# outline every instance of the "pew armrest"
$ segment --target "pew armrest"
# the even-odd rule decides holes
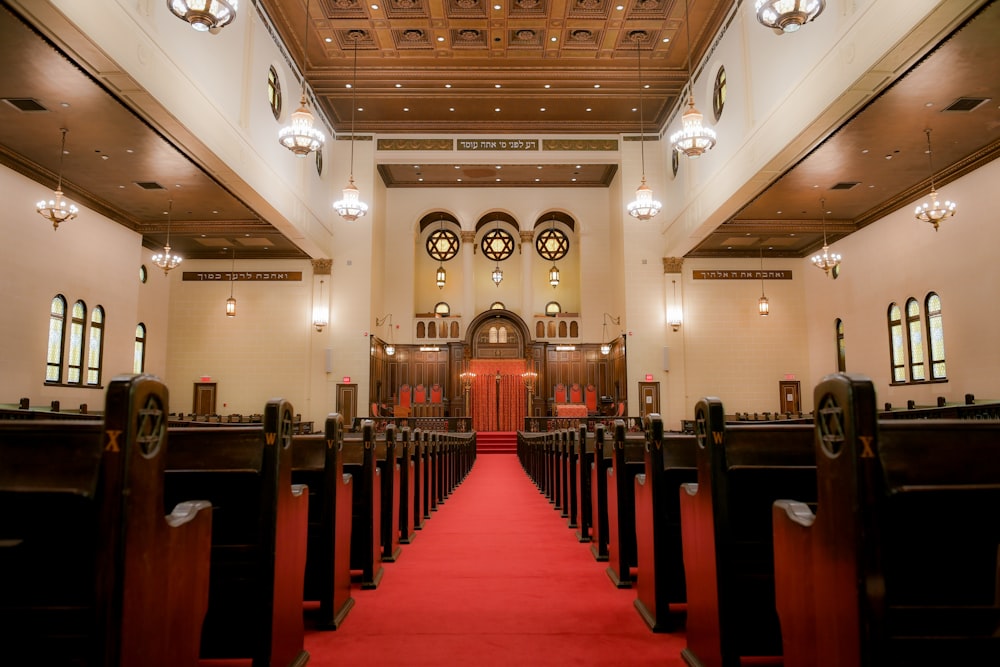
[[[697,495],[698,489],[698,483],[685,483],[680,485],[682,492],[686,493],[689,496],[693,496]]]
[[[308,495],[308,486],[304,484],[292,484],[292,495],[296,497],[302,496],[304,494]]]
[[[795,524],[807,528],[812,526],[815,519],[815,515],[809,507],[804,503],[792,500],[776,500],[774,504],[773,517],[776,534],[781,516]]]
[[[188,523],[195,519],[200,511],[204,510],[211,509],[211,505],[210,501],[204,500],[195,500],[178,503],[174,508],[170,514],[165,517],[168,524],[172,527],[177,527]]]

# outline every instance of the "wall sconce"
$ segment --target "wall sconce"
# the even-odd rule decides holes
[[[395,352],[395,347],[393,341],[393,333],[392,314],[390,313],[380,319],[376,318],[376,327],[383,326],[387,324],[389,332],[388,335],[388,342],[385,342],[384,349],[387,356],[394,356]]]
[[[667,308],[667,322],[674,332],[678,331],[682,323],[682,309],[677,299],[676,286],[676,280],[672,280],[673,286],[673,304]]]
[[[321,332],[325,326],[329,324],[329,309],[324,297],[324,280],[319,280],[319,287],[318,296],[314,302],[313,315],[313,324],[317,332]]]
[[[607,355],[610,353],[612,346],[607,336],[607,324],[609,320],[620,326],[620,316],[614,317],[605,312],[603,315],[602,334],[602,343],[600,349],[602,355]]]

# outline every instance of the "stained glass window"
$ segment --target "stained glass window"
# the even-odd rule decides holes
[[[91,314],[88,344],[88,358],[87,385],[99,386],[101,381],[101,372],[103,353],[103,343],[104,311],[102,307],[97,305]]]
[[[425,247],[429,256],[438,261],[448,261],[456,256],[460,247],[460,241],[458,236],[453,230],[442,228],[435,230],[428,236]]]
[[[275,119],[279,119],[282,107],[281,94],[281,89],[278,74],[275,68],[271,66],[268,73],[267,88],[268,98],[269,104]]]
[[[893,383],[901,383],[906,381],[905,358],[904,338],[902,324],[902,318],[901,311],[897,304],[891,303],[888,312],[888,324],[889,324],[892,379]]]
[[[541,231],[536,238],[535,244],[537,253],[544,259],[551,261],[555,261],[563,258],[568,254],[569,248],[569,240],[565,233],[554,227],[550,227]]]
[[[491,260],[500,262],[507,259],[513,254],[515,247],[514,237],[507,231],[498,227],[489,231],[482,237],[481,246],[484,256]]]
[[[945,379],[946,374],[943,327],[940,296],[932,292],[926,296],[925,306],[927,317],[927,327],[929,343],[931,378],[936,380]]]
[[[446,317],[450,315],[450,307],[448,303],[444,302],[438,302],[434,308],[434,313],[439,316]]]
[[[60,382],[62,378],[62,365],[65,333],[66,299],[61,295],[57,295],[51,302],[47,352],[46,382]]]
[[[546,303],[545,310],[545,314],[548,316],[555,316],[561,312],[561,306],[558,302],[553,301]]]
[[[846,372],[846,357],[844,331],[843,321],[837,317],[835,325],[837,348],[837,364],[839,372]]]
[[[923,332],[920,319],[920,306],[916,299],[910,298],[906,305],[911,381],[921,381],[926,379],[924,361]]]
[[[68,359],[67,382],[71,384],[80,384],[82,380],[83,344],[83,336],[86,318],[86,305],[81,301],[77,301],[73,306],[70,324],[69,351]]]
[[[720,119],[726,102],[726,73],[724,67],[720,66],[715,79],[713,90],[713,110],[716,122]]]
[[[139,323],[136,328],[135,333],[135,341],[133,367],[133,373],[140,373],[144,372],[146,337],[146,328],[143,323]]]

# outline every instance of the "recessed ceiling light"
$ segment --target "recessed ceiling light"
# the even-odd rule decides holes
[[[494,10],[498,10],[502,9],[502,6],[498,3],[497,3],[493,5],[493,8]]]
[[[933,102],[927,102],[926,104],[925,102],[925,107],[928,108],[933,107]]]
[[[869,149],[864,149],[860,152],[862,152],[862,154],[867,154],[869,153]]]
[[[599,84],[594,84],[593,88],[598,89],[602,86]]]
[[[587,112],[591,112],[592,110],[592,108],[589,108],[589,107],[584,110]]]
[[[662,39],[663,44],[664,43],[668,43],[670,40],[670,39],[665,37],[665,38]]]
[[[498,107],[494,109],[495,112],[499,112],[502,110]]]
[[[542,165],[538,165],[537,168],[538,169],[540,170],[544,168],[543,167]]]
[[[457,181],[458,182],[462,182],[462,178],[458,178]]]
[[[135,153],[134,152],[134,150],[129,148],[130,149],[126,149],[126,153],[131,154]]]
[[[419,178],[418,179],[419,182],[423,182],[425,180],[422,178],[423,177]]]
[[[496,164],[495,169],[500,170],[498,169],[502,169],[502,165],[497,165]]]
[[[541,179],[539,178],[535,178],[534,181],[536,182],[540,182]]]
[[[624,10],[624,6],[622,5],[617,5],[616,8],[617,11],[621,11]]]
[[[413,168],[416,169],[420,169],[420,165],[413,165]]]
[[[376,4],[375,4],[370,5],[370,6],[372,10],[378,10],[379,8],[380,7]]]
[[[647,83],[642,86],[646,89],[650,88],[650,84]]]
[[[401,88],[403,84],[397,83],[395,85],[396,88]]]
[[[123,185],[118,185],[119,189],[123,189],[126,187]]]
[[[357,110],[358,112],[362,112],[364,111],[364,107],[358,107]]]
[[[454,107],[450,107],[449,110],[450,112],[454,112],[455,110],[455,108]]]
[[[459,165],[454,165],[455,170],[456,169],[460,169],[462,167]]]
[[[408,112],[411,110],[407,107],[404,107],[403,110],[404,112]]]
[[[332,43],[332,41],[333,41],[331,37],[326,37],[324,41],[327,43]]]
[[[546,108],[545,107],[541,107],[540,110],[540,112],[545,112],[546,110]]]
[[[555,42],[557,41],[557,37],[556,36],[553,36],[549,38],[551,42]]]
[[[502,87],[502,85],[500,84],[494,84],[494,87],[498,89]]]
[[[445,84],[444,88],[450,89],[452,86],[452,84]]]
[[[446,39],[442,36],[438,36],[440,37],[437,37],[437,41],[440,42],[444,42],[445,40]]]
[[[550,89],[551,87],[551,85],[549,84],[545,84],[544,87],[546,89]]]
[[[633,107],[632,110],[632,112],[637,112],[638,110],[638,108],[637,107]]]
[[[572,182],[576,182],[578,180],[575,177],[571,179]]]
[[[575,169],[580,169],[581,167],[581,165],[575,165]]]
[[[346,85],[345,83],[345,88],[352,88],[352,84],[351,83],[347,83]]]
[[[495,181],[497,182],[501,182],[501,178],[496,178]]]

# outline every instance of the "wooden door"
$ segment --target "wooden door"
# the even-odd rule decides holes
[[[656,413],[660,413],[659,394],[659,382],[639,382],[640,413],[639,416],[643,417],[649,414]]]
[[[801,411],[800,388],[800,381],[781,380],[779,385],[781,412],[796,415]]]
[[[357,414],[357,401],[358,389],[357,384],[336,384],[336,411],[341,414],[345,428],[350,428]]]
[[[197,415],[209,415],[216,414],[216,391],[217,387],[216,383],[204,383],[200,382],[194,384],[193,413]]]

